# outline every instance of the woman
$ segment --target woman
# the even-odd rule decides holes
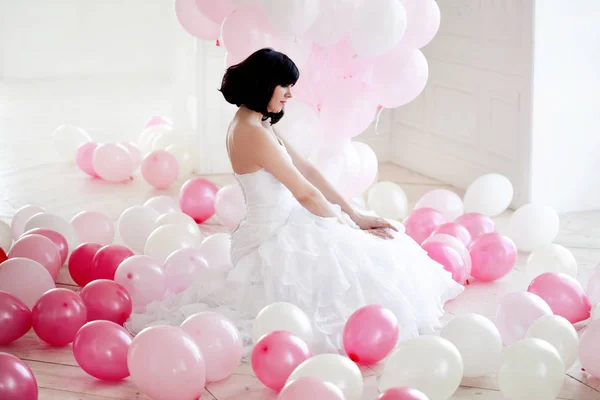
[[[342,351],[341,336],[345,322],[354,311],[367,304],[380,304],[394,312],[400,324],[401,339],[431,332],[438,327],[444,303],[464,290],[439,264],[431,260],[418,244],[409,237],[399,232],[383,218],[360,214],[337,192],[315,168],[277,135],[273,127],[283,116],[286,102],[292,99],[291,89],[300,75],[294,63],[285,55],[270,49],[261,49],[226,71],[220,89],[226,101],[239,107],[230,125],[227,137],[227,147],[231,164],[246,199],[246,216],[231,235],[231,253],[233,268],[223,277],[195,283],[183,293],[149,305],[144,315],[134,314],[128,325],[136,330],[155,323],[181,323],[185,317],[202,310],[213,309],[226,315],[236,323],[246,342],[250,347],[252,320],[263,307],[274,302],[284,301],[297,305],[307,314],[313,325],[313,353]]]

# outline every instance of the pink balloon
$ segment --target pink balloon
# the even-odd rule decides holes
[[[178,327],[164,326],[153,326],[145,329],[135,336],[129,348],[127,360],[132,382],[145,394],[155,400],[171,400],[175,392],[180,399],[200,399],[204,390],[206,371],[205,363],[201,352],[191,336]]]
[[[152,126],[161,125],[167,125],[172,126],[173,124],[172,120],[166,116],[162,116],[154,115],[149,118],[144,125],[144,129],[146,129]],[[194,1],[196,0],[191,0]],[[176,6],[177,8],[177,3]]]
[[[595,270],[588,280],[586,289],[586,293],[589,299],[592,304],[596,304],[600,303],[600,264],[597,265]]]
[[[285,331],[273,331],[263,336],[254,346],[251,357],[251,364],[256,377],[266,386],[276,391],[280,391],[284,386],[291,373],[303,362],[312,356],[311,352],[307,344],[303,340],[289,332]]]
[[[58,250],[60,257],[60,262],[62,266],[67,260],[69,250],[68,243],[63,235],[53,230],[46,228],[35,228],[24,233],[23,236],[31,234],[39,235],[44,236],[51,240],[56,246]]]
[[[218,188],[210,181],[204,178],[192,178],[184,183],[180,190],[179,197],[179,203],[182,212],[190,216],[199,224],[200,224],[211,218],[215,213],[214,205],[216,196],[218,192]]]
[[[218,192],[215,199],[215,211],[221,222],[226,226],[230,228],[235,228],[245,216],[246,212],[246,205],[244,195],[241,188],[238,184],[233,184],[222,187]]]
[[[93,166],[92,159],[94,150],[98,147],[98,144],[94,142],[87,142],[82,144],[77,148],[76,155],[76,162],[79,168],[84,172],[90,176],[95,178],[99,177],[95,171]]]
[[[98,279],[87,284],[80,292],[80,296],[87,308],[87,321],[104,320],[111,321],[119,325],[123,325],[132,313],[132,302],[131,297],[125,288],[121,285],[113,281],[105,279]]]
[[[431,242],[439,242],[449,246],[458,252],[465,265],[466,277],[470,276],[472,267],[472,263],[470,254],[468,249],[460,240],[453,236],[443,233],[435,233],[423,242],[422,246]]]
[[[374,364],[382,360],[390,354],[398,342],[400,332],[397,318],[391,311],[378,305],[369,305],[360,308],[352,314],[345,324],[343,334],[343,346],[350,359],[359,364],[368,365]]]
[[[220,23],[215,23],[199,10],[195,0],[175,0],[175,13],[178,20],[182,27],[190,34],[198,39],[209,40],[217,40],[220,35]],[[147,128],[148,124],[144,127]]]
[[[407,16],[407,29],[399,43],[405,46],[419,49],[431,42],[439,30],[441,21],[441,15],[439,7],[436,1],[426,0],[402,0]]]
[[[168,256],[163,267],[165,274],[167,291],[174,293],[181,293],[193,283],[202,277],[202,272],[209,267],[207,261],[203,256],[201,250],[194,248],[183,248],[175,251]]]
[[[585,370],[589,374],[596,378],[600,378],[600,320],[594,320],[587,325],[581,336],[579,346],[579,357],[581,365]]]
[[[134,310],[143,310],[147,304],[155,300],[162,300],[166,291],[166,280],[164,272],[160,264],[148,255],[134,255],[121,262],[114,275],[114,281],[124,287],[131,297]]]
[[[541,297],[550,307],[554,314],[565,318],[572,323],[576,323],[585,320],[589,318],[592,306],[580,283],[574,278],[569,275],[562,273],[547,272],[540,275],[533,279],[528,287],[527,291]]]
[[[8,258],[19,258],[17,257],[27,258],[36,261],[46,268],[55,281],[58,277],[61,266],[61,258],[57,247],[51,240],[44,236],[33,234],[29,234],[22,237],[14,243],[8,254]]]
[[[130,180],[133,169],[133,162],[127,150],[112,143],[107,143],[98,146],[93,153],[92,162],[94,170],[103,180],[114,182],[121,182]]]
[[[446,222],[445,219],[441,213],[431,208],[420,208],[415,210],[405,219],[406,234],[415,240],[419,245],[432,234],[437,227]]]
[[[471,242],[471,236],[468,230],[462,225],[456,222],[448,222],[450,223],[445,223],[439,226],[433,231],[432,236],[438,234],[446,234],[454,237],[461,241],[465,246],[469,246]]]
[[[129,347],[132,342],[133,338],[126,329],[110,321],[93,321],[85,324],[76,334],[73,344],[73,354],[75,359],[78,364],[85,372],[94,377],[101,380],[112,381],[119,381],[129,376],[129,372],[127,364],[127,356]]]
[[[30,309],[31,309],[42,295],[55,287],[55,283],[49,272],[39,262],[26,258],[12,258],[3,262],[0,267],[0,290],[10,293],[21,301]]]
[[[430,400],[423,392],[413,388],[403,387],[396,387],[387,390],[378,397],[377,400]]]
[[[239,6],[222,21],[221,30],[224,45],[228,52],[238,58],[244,59],[259,49],[268,47],[277,48],[277,35],[261,9],[253,5]]]
[[[220,25],[226,17],[234,11],[234,3],[230,0],[222,0],[218,1],[210,0],[195,0],[195,4],[198,10],[207,17],[213,22]]]
[[[69,258],[68,265],[69,274],[74,282],[82,288],[94,279],[94,271],[92,267],[92,262],[95,255],[103,246],[101,244],[93,243],[83,243],[74,250]]]
[[[505,295],[499,302],[496,312],[496,325],[500,333],[505,346],[510,346],[525,337],[528,330],[532,323],[539,318],[545,315],[553,315],[552,311],[547,303],[540,296],[527,292],[516,292]]]
[[[304,400],[308,399],[321,400],[345,400],[343,393],[337,386],[316,377],[310,376],[306,376],[293,381],[285,386],[278,396],[277,400]]]
[[[128,258],[134,256],[134,252],[125,246],[114,244],[110,244],[99,249],[94,256],[92,260],[91,272],[92,280],[101,279],[105,279],[114,280],[116,270],[123,261]]]
[[[65,346],[73,341],[77,332],[87,321],[87,309],[82,299],[74,292],[70,290],[62,288],[57,288],[48,291],[42,296],[32,309],[32,325],[35,332],[40,339],[54,346]]]
[[[459,284],[464,285],[467,277],[467,272],[464,260],[454,248],[447,244],[435,241],[431,241],[422,245],[422,247],[428,254],[431,259],[442,265],[444,269],[452,274],[452,278]]]
[[[18,339],[27,333],[31,327],[31,312],[27,306],[20,300],[16,297],[9,293],[4,291],[0,291],[0,326],[2,327],[0,330],[0,345],[7,345]]]
[[[157,189],[165,189],[171,186],[177,178],[179,171],[179,165],[176,158],[171,153],[164,150],[158,150],[150,153],[144,158],[141,164],[141,171],[144,178],[148,183]]]
[[[241,361],[243,350],[242,340],[236,327],[232,322],[220,314],[213,312],[200,312],[189,317],[182,323],[181,328],[192,337],[200,349],[206,364],[206,378],[207,382],[213,382],[220,381],[229,377],[236,369],[239,365]]]
[[[481,235],[475,238],[469,247],[469,251],[471,256],[472,266],[471,275],[478,280],[487,282],[496,280],[501,278],[508,274],[513,268],[517,259],[517,250],[513,241],[509,238],[494,232]]]
[[[103,245],[107,245],[113,242],[115,235],[115,229],[113,221],[105,214],[100,212],[87,211],[83,211],[73,217],[70,222],[79,236],[80,242],[85,243],[85,242],[98,243]]]
[[[457,218],[455,222],[459,224],[464,226],[469,232],[472,240],[483,234],[488,233],[495,232],[495,225],[492,219],[482,214],[476,213],[467,213]]]
[[[38,387],[36,378],[32,371],[23,361],[11,354],[0,352],[0,399],[5,400],[38,400]]]

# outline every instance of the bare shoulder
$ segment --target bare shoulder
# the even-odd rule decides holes
[[[271,134],[269,130],[262,125],[242,120],[233,121],[229,130],[227,140],[227,145],[229,156],[233,169],[238,173],[244,173],[253,172],[259,169],[267,167],[270,162],[278,158],[280,151],[276,138]]]

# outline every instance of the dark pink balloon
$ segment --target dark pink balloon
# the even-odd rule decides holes
[[[418,390],[413,388],[403,387],[396,387],[388,390],[381,394],[376,400],[429,400],[427,396],[422,392]]]
[[[185,182],[181,188],[179,201],[182,212],[190,216],[199,224],[204,222],[212,217],[215,213],[215,199],[219,189],[209,180],[202,178],[192,178]]]
[[[485,233],[475,238],[469,247],[472,263],[471,276],[480,281],[493,281],[501,278],[508,274],[513,268],[517,259],[517,250],[513,241],[508,237],[495,233]]]
[[[528,287],[527,291],[537,295],[543,299],[550,307],[554,314],[565,318],[572,323],[576,323],[588,319],[590,315],[592,305],[580,283],[575,278],[563,273],[546,272],[533,279]]]
[[[89,283],[81,290],[80,295],[86,306],[87,310],[87,321],[104,320],[111,321],[122,326],[132,313],[132,299],[126,289],[121,285],[113,281],[105,279],[98,279]]]
[[[462,225],[456,222],[448,222],[450,223],[445,223],[437,227],[432,234],[432,236],[436,234],[446,234],[454,237],[461,241],[467,247],[471,242],[472,238],[468,230]]]
[[[102,248],[102,244],[92,243],[85,243],[80,245],[74,250],[69,258],[68,265],[69,274],[74,282],[81,287],[83,287],[93,280],[93,276],[92,261],[96,253]]]
[[[82,171],[91,176],[97,178],[98,176],[93,167],[93,163],[92,162],[94,150],[98,147],[98,144],[94,142],[87,142],[82,144],[77,148],[75,157],[77,165]]]
[[[74,292],[68,289],[61,288],[57,288],[48,291],[41,297],[32,309],[32,325],[35,332],[40,339],[54,346],[65,346],[73,341],[77,332],[87,321],[87,312],[86,307],[82,299]]]
[[[101,279],[105,279],[114,280],[115,273],[121,262],[130,257],[134,256],[134,252],[127,247],[116,244],[111,244],[101,248],[94,256],[92,262],[92,280]]]
[[[36,379],[32,371],[23,361],[11,354],[0,352],[0,399],[5,400],[38,400],[38,388]]]
[[[415,240],[419,245],[433,233],[437,227],[446,222],[444,216],[439,212],[431,208],[420,208],[415,210],[406,218],[405,222],[406,234]]]
[[[62,266],[67,260],[68,254],[68,243],[63,235],[53,230],[46,228],[38,228],[30,230],[24,233],[21,237],[31,234],[41,235],[46,237],[52,241],[58,248]]]
[[[8,292],[0,291],[0,345],[7,345],[18,339],[27,333],[31,327],[31,312],[27,306],[20,300]]]
[[[431,259],[442,265],[444,269],[452,274],[452,278],[459,284],[464,285],[467,277],[467,271],[465,263],[460,254],[453,248],[450,245],[440,242],[431,241],[423,244],[422,248],[426,251]]]
[[[130,376],[127,363],[127,355],[129,347],[132,342],[133,338],[126,329],[110,321],[92,321],[84,325],[76,334],[73,344],[73,352],[75,359],[80,367],[88,374],[100,380],[113,381],[118,381]]]
[[[399,336],[399,327],[397,317],[389,310],[378,305],[368,305],[361,308],[354,312],[348,320],[345,325],[343,333],[343,346],[349,358],[358,364],[369,365],[374,364],[382,360],[389,355],[397,344]]]
[[[461,216],[455,220],[455,222],[465,227],[469,232],[472,240],[483,234],[495,232],[495,225],[492,219],[482,214],[476,213],[466,213]]]
[[[303,362],[312,356],[309,347],[303,340],[289,332],[285,331],[274,331],[263,336],[254,346],[251,357],[251,364],[256,377],[266,386],[278,392],[283,388],[287,380],[293,371]]]
[[[27,258],[38,262],[47,270],[55,281],[58,277],[62,265],[60,255],[58,249],[52,241],[45,236],[33,234],[28,234],[18,239],[13,245],[8,255],[9,258],[19,258],[17,257]]]

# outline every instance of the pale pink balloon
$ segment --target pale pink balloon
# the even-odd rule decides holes
[[[199,224],[203,223],[214,215],[215,211],[214,203],[218,189],[216,185],[210,181],[204,178],[192,178],[185,182],[182,186],[179,193],[179,204],[182,212],[190,216]]]
[[[428,254],[431,259],[442,265],[444,269],[452,274],[452,278],[459,284],[464,285],[467,277],[467,272],[464,261],[458,252],[452,247],[444,243],[433,241],[421,245],[422,247]]]
[[[446,220],[442,214],[432,208],[420,208],[414,210],[406,219],[404,222],[406,229],[406,234],[415,240],[419,245],[432,234],[437,227],[446,222]]]
[[[407,387],[396,387],[387,390],[378,397],[377,400],[429,400],[429,398],[422,392],[416,389]]]
[[[33,329],[39,338],[53,346],[64,346],[72,342],[80,328],[87,322],[87,309],[83,301],[78,294],[68,289],[62,288],[56,288],[48,291],[38,300],[32,309],[32,325]]]
[[[176,158],[170,153],[164,150],[158,150],[150,153],[144,158],[141,164],[141,170],[143,178],[151,185],[157,189],[165,189],[171,186],[177,178],[179,171],[179,165]]]
[[[378,305],[369,305],[360,308],[352,314],[345,324],[342,338],[344,349],[349,358],[358,364],[369,365],[375,364],[387,357],[398,343],[400,332],[399,326],[397,318],[390,310]]]
[[[300,378],[289,383],[282,390],[276,400],[304,400],[308,399],[331,400],[345,400],[343,393],[338,387],[331,383],[316,377],[310,376]]]
[[[173,125],[173,121],[169,118],[165,116],[161,116],[155,115],[149,118],[144,125],[144,129],[146,129],[152,126],[161,125],[166,125],[171,126]]]
[[[495,323],[500,333],[505,346],[509,346],[517,342],[525,337],[529,328],[534,321],[545,315],[553,315],[552,311],[549,306],[542,298],[535,294],[523,291],[507,294],[500,301],[497,307]]]
[[[254,346],[251,357],[251,366],[257,378],[266,386],[276,391],[280,391],[284,386],[291,373],[303,362],[312,356],[311,352],[307,344],[297,336],[287,331],[272,331],[261,338]]]
[[[104,213],[91,211],[83,211],[73,217],[70,222],[75,229],[79,236],[80,241],[84,243],[97,243],[103,245],[107,245],[113,242],[115,235],[115,229],[113,221]]]
[[[162,300],[166,291],[166,279],[165,274],[160,264],[152,258],[146,255],[135,255],[122,261],[116,270],[114,277],[114,281],[124,287],[131,297],[134,310],[143,311],[147,304],[155,300]]]
[[[67,241],[63,235],[51,229],[45,228],[35,228],[24,233],[23,236],[34,234],[44,236],[51,240],[57,248],[59,252],[61,261],[60,262],[62,266],[67,260],[69,250]]]
[[[332,70],[328,69],[329,64],[326,49],[322,49],[318,45],[313,44],[311,54],[308,59],[306,64],[302,70],[298,81],[294,87],[293,95],[311,108],[316,112],[320,113],[325,95],[329,91],[336,80]]]
[[[141,158],[141,153],[139,149],[135,144],[128,142],[120,142],[117,146],[123,147],[129,154],[131,158],[133,166],[133,170],[135,171],[137,169],[141,162],[142,156]]]
[[[415,209],[426,208],[431,208],[436,210],[441,213],[448,222],[454,221],[459,217],[464,214],[464,207],[462,199],[453,191],[446,189],[435,189],[427,192],[419,199],[415,205]]]
[[[469,252],[471,256],[472,267],[471,274],[475,279],[486,282],[493,281],[501,278],[508,274],[514,267],[517,259],[517,250],[513,241],[509,237],[493,232],[481,235],[475,238],[469,247]]]
[[[98,146],[93,153],[92,163],[95,171],[102,179],[112,182],[121,182],[129,180],[133,171],[133,162],[127,150],[112,143],[107,143]]]
[[[91,176],[96,178],[98,175],[95,171],[93,166],[92,159],[93,154],[94,150],[98,147],[98,143],[93,142],[82,143],[77,149],[76,154],[76,162],[78,166],[82,171]]]
[[[472,264],[471,257],[468,249],[460,240],[453,236],[447,234],[441,233],[435,233],[425,240],[422,245],[432,242],[438,242],[443,243],[451,247],[458,252],[462,259],[465,265],[466,274],[467,278],[471,274]]]
[[[235,228],[246,215],[246,205],[244,195],[241,188],[238,184],[233,184],[222,187],[217,194],[215,200],[215,212],[221,222],[229,228]]]
[[[469,231],[472,240],[483,234],[488,233],[495,232],[495,224],[491,218],[482,214],[478,213],[466,213],[456,219],[455,222],[465,227]]]
[[[589,318],[592,306],[580,283],[574,278],[569,275],[562,273],[547,272],[540,275],[533,279],[528,287],[527,291],[537,295],[543,299],[550,307],[554,314],[565,318],[572,323],[576,323],[585,320]]]
[[[177,294],[182,292],[189,287],[192,283],[203,277],[203,271],[209,268],[208,263],[198,248],[183,248],[175,251],[168,256],[164,264],[163,269],[165,273],[167,291]]]
[[[198,399],[202,397],[206,380],[206,367],[201,351],[191,336],[178,327],[164,326],[153,326],[145,329],[135,336],[129,348],[127,360],[132,382],[145,394],[155,400],[171,400],[175,392],[180,399]]]
[[[351,198],[355,197],[365,192],[375,181],[377,177],[379,163],[376,155],[372,148],[367,144],[362,142],[354,141],[352,143],[358,154],[360,161],[359,173],[352,184],[349,188],[348,195]]]
[[[217,40],[220,35],[220,24],[213,21],[204,14],[202,12],[198,7],[195,0],[175,0],[175,14],[182,27],[190,34],[198,39],[209,40]],[[212,4],[219,4],[216,2]]]
[[[242,339],[236,327],[229,319],[215,312],[200,312],[189,317],[182,323],[181,328],[192,337],[200,349],[206,364],[206,378],[207,382],[213,382],[220,381],[227,378],[234,372],[241,362],[243,347]]]
[[[258,50],[266,47],[277,48],[278,41],[276,33],[261,9],[253,5],[246,5],[237,8],[223,20],[221,31],[224,45],[228,52],[236,57],[245,58]]]
[[[12,258],[1,263],[0,270],[0,290],[10,293],[23,302],[30,310],[40,297],[47,291],[55,288],[55,283],[49,272],[39,263],[33,260],[25,258]]]
[[[587,282],[586,293],[589,299],[592,304],[596,304],[600,303],[600,263],[596,268],[594,273],[590,277]]]
[[[585,370],[588,373],[594,377],[600,379],[600,320],[594,320],[587,325],[581,336],[579,346],[579,358],[581,365]]]
[[[441,15],[439,7],[436,1],[432,0],[401,0],[406,11],[407,19],[407,28],[400,42],[404,46],[420,49],[429,43],[435,36],[439,30],[441,21]]]
[[[465,246],[469,246],[472,240],[469,231],[462,225],[456,222],[449,222],[441,225],[436,228],[432,234],[432,236],[438,234],[446,234],[454,237],[461,241]]]
[[[177,200],[169,196],[163,195],[158,195],[160,196],[155,196],[147,200],[143,205],[144,206],[157,211],[159,215],[156,216],[156,220],[161,215],[171,211],[181,211],[180,207]]]
[[[24,236],[15,242],[8,254],[9,259],[12,258],[27,258],[38,262],[49,272],[53,280],[57,279],[62,265],[60,255],[57,247],[51,240],[44,236],[34,234],[30,234]]]
[[[226,17],[234,11],[234,3],[230,0],[221,0],[217,1],[211,0],[195,0],[195,4],[198,10],[207,17],[213,22],[220,25]]]

